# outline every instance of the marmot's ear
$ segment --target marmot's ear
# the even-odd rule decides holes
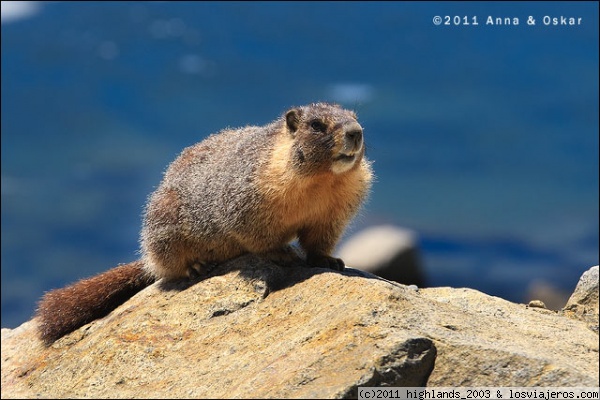
[[[285,115],[286,122],[288,129],[292,132],[290,133],[295,133],[297,130],[299,126],[300,122],[301,111],[298,109],[290,109]]]

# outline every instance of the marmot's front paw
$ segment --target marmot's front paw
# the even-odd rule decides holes
[[[307,256],[307,262],[310,267],[329,268],[338,271],[343,271],[345,266],[344,261],[338,258],[331,257],[329,256],[320,255],[316,256]]]
[[[189,265],[187,272],[188,278],[191,280],[195,280],[205,276],[217,267],[217,263],[209,263],[197,261]]]
[[[306,266],[306,262],[300,257],[296,248],[290,245],[287,245],[277,249],[264,253],[260,254],[261,256],[282,267],[302,267]]]

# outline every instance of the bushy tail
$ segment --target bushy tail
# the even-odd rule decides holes
[[[96,319],[103,317],[141,290],[153,283],[155,279],[147,275],[143,268],[142,262],[138,261],[122,265],[88,279],[82,280],[64,288],[54,290],[46,293],[39,302],[37,311],[39,335],[41,339],[47,346],[59,338]]]

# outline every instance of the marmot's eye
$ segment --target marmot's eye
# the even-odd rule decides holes
[[[312,121],[310,125],[313,130],[321,132],[325,132],[326,130],[326,125],[322,122],[318,120],[314,120],[316,121]]]

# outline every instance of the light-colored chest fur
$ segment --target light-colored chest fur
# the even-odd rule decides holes
[[[284,138],[279,140],[266,167],[261,174],[259,187],[268,209],[263,210],[269,214],[271,221],[277,221],[290,228],[322,223],[326,220],[345,218],[349,218],[358,207],[366,194],[370,181],[370,170],[367,163],[363,161],[353,169],[341,174],[326,172],[309,176],[299,176],[289,163],[293,140]]]

